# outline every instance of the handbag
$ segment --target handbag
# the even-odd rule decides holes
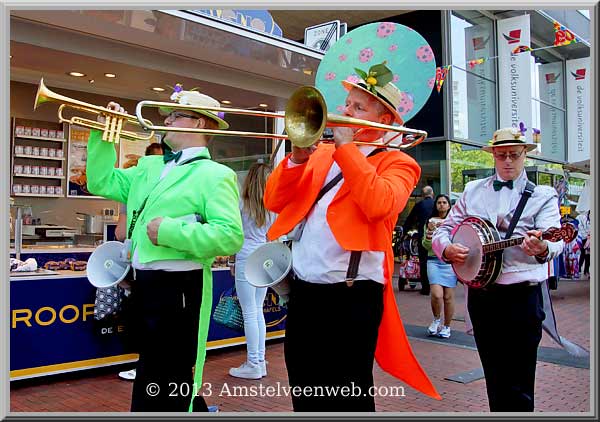
[[[241,306],[234,287],[233,287],[222,294],[216,307],[213,313],[213,320],[217,323],[233,330],[238,331],[244,331],[244,321]]]

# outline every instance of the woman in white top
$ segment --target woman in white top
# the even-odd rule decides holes
[[[235,257],[235,286],[242,310],[247,348],[247,359],[240,367],[230,369],[229,374],[234,377],[250,379],[259,379],[266,376],[265,348],[266,328],[263,310],[263,304],[267,289],[254,287],[247,282],[245,275],[245,263],[248,256],[257,248],[267,242],[266,234],[274,219],[272,214],[264,208],[263,198],[266,181],[271,171],[270,166],[259,162],[251,166],[242,187],[240,207],[242,218],[244,234],[244,244]]]

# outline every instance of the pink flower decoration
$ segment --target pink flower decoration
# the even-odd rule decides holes
[[[388,22],[383,22],[378,25],[377,30],[377,36],[380,38],[384,38],[389,36],[396,30],[396,26],[394,23]]]
[[[433,77],[428,80],[428,87],[432,89],[434,87],[435,83],[435,77]]]
[[[392,82],[394,83],[398,82],[399,78],[399,75],[398,74],[394,74],[393,77]]]
[[[398,113],[402,116],[406,115],[408,113],[413,109],[414,105],[414,101],[412,95],[403,91],[401,91],[401,100],[399,105],[397,108]]]
[[[362,64],[363,63],[369,62],[372,58],[374,54],[374,53],[373,49],[369,48],[364,48],[366,49],[361,50],[359,54],[359,60]]]
[[[360,78],[356,75],[354,74],[347,76],[346,81],[347,81],[351,83],[357,84],[360,80]]]
[[[339,61],[341,61],[342,62],[347,60],[347,55],[345,54],[341,54],[339,57]]]
[[[393,52],[397,50],[398,48],[399,47],[395,44],[393,44],[387,49],[391,52]]]
[[[346,41],[347,44],[351,44],[352,42],[352,38],[348,38]]]
[[[422,62],[429,62],[431,61],[435,58],[431,49],[431,48],[427,45],[419,47],[416,51],[416,55],[418,60]]]
[[[327,72],[325,76],[325,80],[329,81],[335,79],[336,75],[334,72]]]

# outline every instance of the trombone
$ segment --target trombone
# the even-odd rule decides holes
[[[139,102],[136,107],[136,115],[140,125],[146,130],[197,133],[215,135],[261,138],[289,139],[293,145],[304,148],[312,145],[321,140],[325,128],[339,126],[380,130],[397,133],[393,137],[378,143],[361,142],[355,141],[355,143],[401,149],[407,149],[415,146],[422,142],[427,136],[427,132],[400,126],[389,125],[328,113],[326,104],[323,96],[318,89],[310,86],[304,86],[297,89],[287,102],[285,113],[266,112],[260,111],[219,107],[202,107],[168,102],[146,101]],[[172,127],[151,125],[142,115],[144,107],[158,108],[162,107],[186,110],[201,110],[271,118],[284,118],[286,134],[279,134],[210,129]]]
[[[44,83],[43,78],[41,78],[34,103],[34,111],[40,105],[46,102],[56,102],[61,103],[58,109],[58,117],[60,122],[66,122],[73,125],[77,125],[102,131],[102,141],[118,143],[121,138],[134,141],[148,141],[154,138],[154,130],[147,134],[141,134],[131,131],[123,130],[124,124],[130,124],[143,127],[135,116],[111,110],[107,108],[87,103],[64,96],[56,93],[47,88]],[[63,110],[67,107],[88,113],[100,115],[105,117],[105,122],[103,123],[97,121],[75,116],[68,119],[63,116]],[[151,125],[151,121],[147,120],[143,123]]]

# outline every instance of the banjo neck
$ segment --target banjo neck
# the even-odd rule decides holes
[[[577,235],[577,231],[573,225],[569,223],[563,223],[560,229],[553,227],[543,232],[541,236],[541,239],[555,242],[562,239],[570,243]],[[483,253],[492,253],[514,246],[521,244],[525,238],[522,236],[512,238],[489,243],[482,246]]]
[[[499,241],[483,245],[483,253],[490,253],[499,251],[505,249],[509,247],[520,245],[523,241],[525,237],[517,237]]]

